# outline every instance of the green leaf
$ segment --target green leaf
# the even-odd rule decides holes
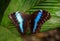
[[[3,15],[10,1],[11,0],[0,0],[0,23],[1,23]]]
[[[0,26],[0,41],[23,41],[22,38],[14,34],[9,30],[6,28],[2,26]]]

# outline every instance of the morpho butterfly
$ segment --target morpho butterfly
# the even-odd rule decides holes
[[[29,15],[24,13],[20,13],[18,10],[17,12],[10,14],[9,17],[15,25],[20,33],[23,34],[25,34],[27,32],[27,28],[29,23],[28,24],[29,19]]]
[[[18,29],[18,30],[21,34],[25,34],[26,33],[29,26],[30,26],[30,31],[31,33],[35,33],[39,32],[39,30],[44,22],[48,20],[50,17],[50,13],[46,12],[48,11],[43,10],[40,10],[36,11],[32,14],[28,14],[17,12],[14,13],[9,15],[9,17],[16,26]]]

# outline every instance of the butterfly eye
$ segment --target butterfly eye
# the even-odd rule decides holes
[[[31,28],[31,33],[35,33],[39,32],[40,29],[42,24],[46,22],[50,17],[49,13],[46,12],[48,11],[42,10],[38,10],[40,11],[36,11],[32,14],[31,19],[31,26],[30,30]],[[35,18],[34,16],[35,14]],[[36,14],[36,12],[37,12],[37,13]]]

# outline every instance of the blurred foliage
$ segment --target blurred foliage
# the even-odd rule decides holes
[[[0,0],[0,23],[1,21],[5,11],[9,4],[10,0]]]
[[[12,23],[8,16],[9,14],[13,13],[13,12],[20,11],[20,12],[25,12],[26,13],[32,14],[34,11],[42,9],[42,10],[47,10],[51,14],[51,19],[47,21],[42,27],[42,29],[40,30],[40,32],[44,32],[44,31],[51,30],[51,29],[54,29],[58,27],[60,27],[60,22],[59,21],[60,21],[60,0],[11,0],[3,15],[3,18],[1,17],[2,18],[0,29],[2,31],[0,32],[0,41],[20,41],[21,40],[22,41],[22,39],[20,38],[20,36],[17,30],[16,30],[16,27]],[[0,15],[1,16],[1,15]]]

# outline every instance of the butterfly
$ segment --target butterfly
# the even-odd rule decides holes
[[[20,33],[22,34],[26,34],[28,30],[28,26],[30,28],[30,32],[33,33],[38,33],[43,23],[49,19],[50,19],[50,13],[48,13],[48,11],[43,10],[39,10],[34,12],[32,13],[34,14],[28,14],[22,13],[18,11],[9,15],[9,17],[15,25]]]

